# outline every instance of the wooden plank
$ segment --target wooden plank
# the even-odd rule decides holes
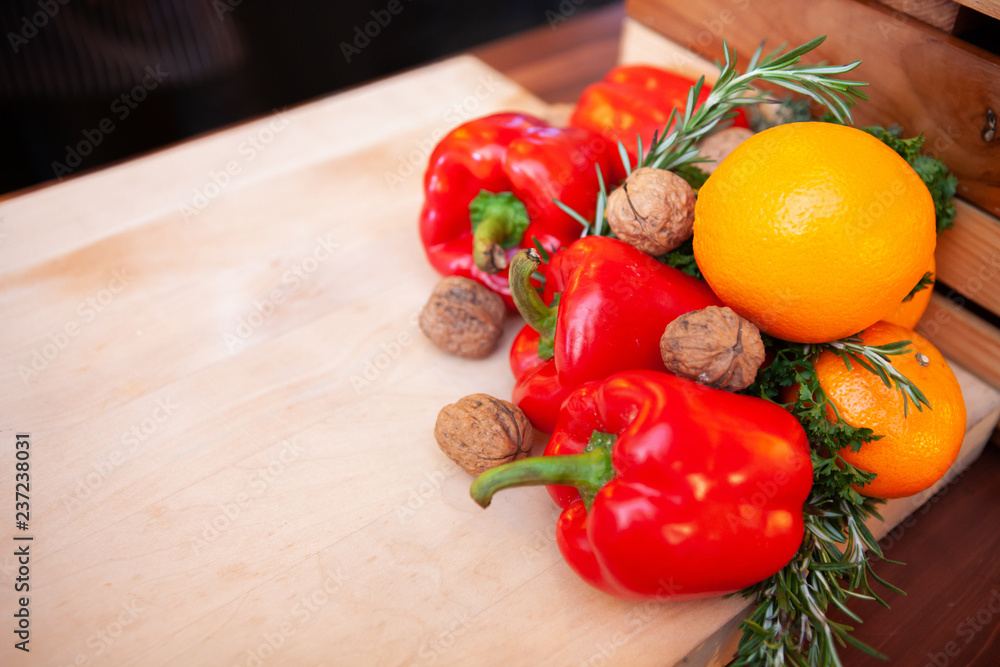
[[[1000,314],[1000,220],[971,205],[960,200],[955,200],[956,212],[955,226],[940,235],[935,253],[938,277],[943,282],[966,297],[996,314]]]
[[[855,116],[859,124],[900,124],[908,134],[924,133],[928,138],[926,149],[946,162],[960,178],[959,194],[995,215],[1000,215],[1000,140],[985,142],[982,136],[989,110],[1000,111],[1000,57],[914,21],[905,20],[877,3],[852,0],[817,0],[806,7],[800,0],[776,0],[766,3],[732,2],[728,0],[709,0],[694,3],[681,0],[628,0],[627,14],[686,48],[714,60],[722,57],[723,38],[746,57],[764,39],[774,47],[782,43],[801,44],[819,35],[827,35],[827,41],[807,58],[811,62],[846,63],[860,58],[864,63],[851,75],[871,83],[867,90],[872,100],[857,106]]]
[[[1000,387],[1000,331],[961,307],[962,300],[959,294],[952,301],[939,294],[934,293],[927,310],[915,329],[931,341],[946,356],[996,387]]]
[[[900,12],[934,27],[950,33],[955,25],[961,5],[953,0],[878,0],[881,4],[885,5],[895,11]]]
[[[955,0],[959,4],[994,18],[1000,20],[1000,0]]]

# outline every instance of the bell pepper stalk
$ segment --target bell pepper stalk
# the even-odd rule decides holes
[[[570,124],[600,133],[616,144],[620,141],[625,148],[633,166],[639,162],[637,137],[641,137],[644,146],[648,148],[656,132],[660,137],[668,130],[667,125],[671,111],[676,108],[679,116],[683,117],[689,90],[697,81],[688,77],[647,65],[621,65],[610,70],[602,81],[590,85],[582,93],[573,111]],[[612,178],[614,182],[628,176],[617,159],[612,166]],[[733,120],[733,126],[749,127],[745,114],[740,109]],[[711,91],[710,86],[704,84],[696,100],[696,107],[704,102]]]
[[[665,373],[638,369],[615,374],[602,381],[583,384],[568,396],[543,456],[501,465],[479,476],[470,487],[474,501],[486,508],[496,492],[509,487],[545,484],[562,511],[556,527],[557,545],[568,565],[587,583],[608,594],[629,599],[696,599],[739,591],[778,572],[795,555],[804,537],[803,507],[812,486],[812,462],[807,437],[798,420],[778,405],[759,398],[714,389]]]
[[[666,326],[681,314],[722,303],[705,283],[661,262],[622,241],[608,237],[590,236],[578,240],[552,257],[545,269],[546,281],[544,294],[540,297],[528,279],[539,266],[540,258],[533,250],[520,251],[513,259],[510,269],[512,295],[527,324],[514,340],[509,361],[515,378],[513,402],[522,409],[536,428],[551,433],[560,405],[574,388],[588,381],[600,380],[616,372],[633,369],[666,370],[660,354],[659,342]],[[558,293],[558,307],[551,306]]]
[[[510,192],[495,194],[483,190],[470,202],[469,209],[473,235],[473,259],[478,268],[491,274],[500,272],[508,266],[506,249],[518,246],[529,224],[528,214],[523,204]]]
[[[474,279],[503,297],[509,309],[514,310],[508,287],[507,269],[510,257],[520,248],[534,247],[536,242],[552,253],[580,237],[584,227],[556,204],[556,200],[589,219],[594,213],[600,186],[598,167],[606,178],[614,151],[601,136],[581,127],[556,128],[535,117],[521,113],[500,113],[469,121],[447,134],[433,149],[424,178],[424,199],[419,225],[422,243],[431,265],[444,276],[456,275]]]

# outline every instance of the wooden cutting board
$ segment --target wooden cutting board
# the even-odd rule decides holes
[[[609,598],[580,582],[561,561],[552,533],[558,511],[540,487],[503,493],[485,513],[468,498],[469,477],[439,452],[431,433],[439,407],[473,391],[508,397],[513,386],[503,350],[478,363],[444,356],[421,336],[415,318],[437,278],[422,256],[416,226],[424,163],[437,138],[463,120],[508,108],[546,114],[544,105],[474,59],[463,56],[196,140],[138,160],[0,202],[0,301],[6,321],[0,335],[3,410],[0,414],[0,487],[7,517],[0,550],[0,663],[11,665],[180,665],[615,664],[673,664],[688,655],[703,665],[724,648],[744,604],[739,598],[678,604],[635,604]],[[1000,414],[999,393],[958,369],[971,410],[965,463],[977,454]],[[30,654],[13,649],[17,546],[30,544]],[[30,521],[27,531],[14,529],[15,437],[17,433],[30,433]],[[893,521],[916,508],[917,500],[894,504]],[[509,319],[505,347],[519,326]]]

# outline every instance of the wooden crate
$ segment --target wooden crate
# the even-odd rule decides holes
[[[960,179],[955,227],[940,236],[936,255],[939,285],[917,330],[931,340],[943,353],[995,387],[1000,387],[1000,248],[1000,128],[992,130],[1000,111],[1000,57],[882,3],[856,0],[775,0],[766,3],[747,0],[628,0],[621,55],[622,62],[646,62],[691,75],[705,75],[711,81],[718,71],[713,62],[723,57],[723,39],[746,59],[764,38],[771,46],[802,44],[818,35],[827,34],[827,41],[806,59],[812,62],[846,63],[860,58],[863,64],[851,75],[871,83],[866,91],[872,99],[855,108],[857,124],[901,125],[906,136],[922,133],[927,137],[924,149],[944,161]],[[963,0],[962,4],[983,11],[983,22],[1000,17],[1000,2],[993,0]],[[908,0],[900,5],[913,10],[941,4]]]

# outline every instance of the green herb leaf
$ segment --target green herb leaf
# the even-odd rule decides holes
[[[956,195],[958,180],[942,161],[926,155],[921,155],[913,161],[911,165],[924,182],[930,192],[934,202],[938,234],[953,226],[956,213],[952,198]]]
[[[659,260],[687,274],[699,279],[703,279],[703,276],[698,266],[694,256],[693,247],[693,240],[690,238],[683,242],[679,247],[663,256],[658,257]]]
[[[881,126],[868,126],[859,129],[877,138],[891,148],[911,165],[921,154],[921,149],[926,139],[921,135],[907,139],[901,139],[902,128],[898,126],[891,126],[887,129]]]
[[[904,303],[911,301],[917,293],[925,289],[931,288],[935,282],[933,273],[929,272],[926,272],[914,287],[901,302]]]
[[[696,193],[702,187],[710,175],[695,164],[685,164],[671,170],[686,181]]]
[[[542,264],[545,264],[549,262],[551,258],[551,254],[535,236],[531,236],[531,240],[534,247],[539,254]]]

